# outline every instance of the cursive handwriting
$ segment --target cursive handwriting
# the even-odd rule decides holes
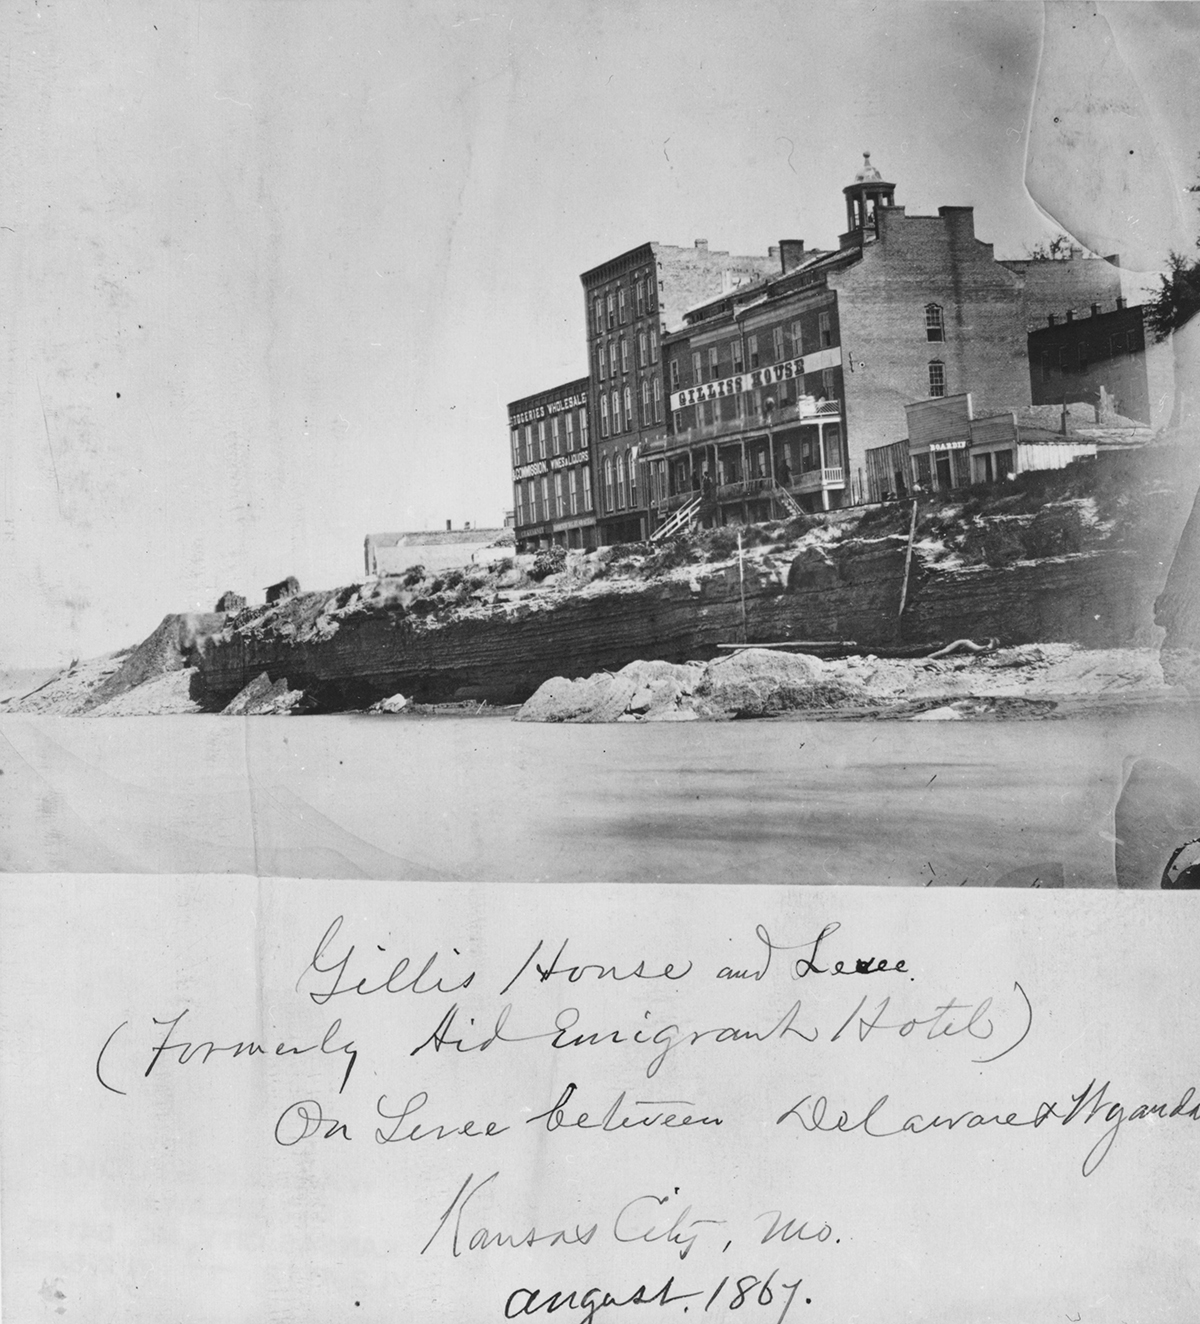
[[[835,960],[831,965],[821,966],[816,963],[821,946],[841,928],[840,922],[833,921],[824,925],[814,940],[808,943],[786,945],[774,943],[764,925],[760,924],[755,927],[755,937],[765,949],[761,965],[755,968],[721,967],[716,977],[725,980],[761,980],[765,978],[776,952],[808,951],[809,955],[799,957],[787,964],[792,980],[814,975],[844,976],[888,974],[908,974],[906,960],[902,958],[892,963],[885,957],[857,957],[849,967],[844,959]]]
[[[680,981],[693,970],[693,962],[689,959],[685,968],[679,969],[671,962],[665,963],[660,971],[647,971],[644,958],[631,968],[621,971],[616,966],[597,963],[560,965],[569,941],[565,938],[547,967],[533,961],[545,943],[540,939],[515,974],[500,991],[501,996],[506,995],[533,963],[540,983],[545,983],[556,977],[564,977],[571,983],[577,983],[587,975],[598,980],[610,979],[620,983],[631,979]]]
[[[245,1040],[219,1045],[212,1040],[172,1042],[172,1035],[188,1012],[186,1008],[173,1018],[165,1020],[152,1018],[154,1025],[167,1027],[160,1042],[153,1050],[143,1076],[148,1078],[165,1054],[178,1054],[174,1061],[183,1066],[197,1058],[202,1066],[207,1064],[214,1055],[229,1055],[236,1059],[244,1054],[250,1058],[273,1051],[255,1041]],[[339,1093],[344,1089],[357,1058],[353,1039],[339,1045],[334,1042],[341,1032],[341,1019],[336,1019],[326,1030],[320,1042],[299,1046],[281,1042],[274,1045],[273,1056],[299,1056],[318,1051],[323,1054],[345,1054],[348,1058]]]
[[[474,1185],[474,1173],[468,1175],[420,1252],[424,1255],[449,1225],[451,1254],[457,1259],[465,1251],[478,1251],[496,1248],[528,1248],[538,1245],[589,1245],[600,1226],[594,1222],[584,1227],[576,1223],[573,1229],[562,1228],[551,1231],[539,1231],[535,1226],[519,1232],[489,1228],[481,1225],[467,1232],[463,1225],[468,1206],[477,1194],[500,1176],[498,1170]]]
[[[806,1095],[777,1118],[776,1126],[795,1120],[806,1132],[857,1133],[876,1139],[962,1130],[970,1131],[983,1127],[1038,1128],[1053,1120],[1065,1127],[1082,1118],[1083,1125],[1100,1118],[1108,1127],[1088,1152],[1081,1165],[1084,1178],[1094,1173],[1111,1149],[1123,1123],[1154,1118],[1200,1121],[1200,1100],[1194,1103],[1196,1088],[1189,1085],[1176,1104],[1144,1102],[1131,1107],[1108,1098],[1111,1081],[1098,1085],[1094,1078],[1082,1091],[1069,1095],[1070,1105],[1044,1099],[1032,1113],[1016,1111],[982,1113],[971,1108],[957,1113],[912,1114],[897,1126],[889,1126],[881,1117],[888,1108],[889,1095],[882,1095],[854,1122],[844,1109],[834,1115],[826,1096]]]
[[[394,1143],[402,1140],[417,1141],[431,1138],[440,1140],[459,1135],[465,1138],[490,1138],[498,1136],[509,1130],[509,1126],[489,1120],[480,1130],[472,1118],[458,1126],[448,1127],[442,1124],[434,1124],[424,1127],[419,1123],[415,1123],[406,1131],[401,1131],[414,1115],[425,1107],[428,1101],[428,1093],[422,1090],[409,1098],[399,1114],[388,1113],[384,1106],[387,1096],[380,1096],[375,1109],[379,1116],[394,1123],[392,1129],[385,1134],[382,1128],[377,1128],[375,1134],[377,1143],[382,1144]]]
[[[440,957],[438,950],[432,953],[416,973],[411,974],[412,958],[405,956],[394,962],[390,971],[382,981],[373,984],[364,974],[355,980],[347,971],[356,948],[352,943],[339,958],[330,957],[327,952],[337,938],[343,924],[343,916],[338,916],[328,927],[317,944],[313,957],[297,981],[296,990],[300,991],[301,985],[310,974],[334,977],[331,983],[307,994],[316,1005],[324,1005],[334,996],[351,992],[366,996],[381,992],[392,994],[406,992],[417,994],[458,992],[474,983],[475,972],[471,971],[456,982],[443,984],[441,976],[433,977],[432,972]],[[380,952],[387,950],[375,944]]]
[[[577,1089],[577,1085],[571,1081],[551,1108],[526,1119],[526,1125],[544,1121],[546,1131],[552,1132],[562,1128],[597,1129],[608,1132],[657,1126],[672,1129],[696,1126],[721,1126],[723,1122],[721,1118],[686,1114],[656,1112],[648,1115],[632,1117],[621,1112],[625,1106],[626,1094],[623,1090],[600,1119],[589,1120],[589,1112],[578,1110],[572,1118],[567,1116],[566,1109]],[[695,1107],[691,1100],[635,1100],[632,1106],[636,1108]]]

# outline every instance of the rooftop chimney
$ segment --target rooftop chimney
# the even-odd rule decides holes
[[[777,259],[780,257],[780,251],[779,247],[775,245],[768,246],[768,256]]]
[[[1122,296],[1118,296],[1116,300],[1116,305],[1118,310],[1123,310],[1126,306],[1126,299]]]
[[[1053,312],[1048,315],[1048,326],[1052,327],[1055,326],[1057,321],[1056,316]]]
[[[700,251],[708,251],[708,239],[695,239],[694,244],[695,248]]]
[[[1069,308],[1066,312],[1066,322],[1072,322],[1074,318],[1074,310]]]
[[[1099,303],[1093,302],[1090,307],[1091,309],[1091,316],[1095,317],[1099,315],[1101,310]]]
[[[448,519],[446,521],[446,531],[452,531],[452,521]]]
[[[781,269],[784,274],[793,269],[803,261],[805,253],[805,245],[803,240],[795,239],[780,240],[778,251],[781,258]]]

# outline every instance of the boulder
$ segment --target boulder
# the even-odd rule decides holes
[[[814,656],[768,649],[750,648],[709,662],[697,693],[703,715],[711,717],[759,717],[797,709],[827,707],[833,699],[846,697],[849,688],[844,681],[832,681],[825,676],[823,662]]]
[[[409,701],[403,694],[398,693],[379,701],[367,710],[372,713],[399,713],[409,706]]]
[[[263,715],[289,715],[304,697],[302,690],[290,690],[286,677],[271,683],[268,673],[264,671],[247,685],[222,711],[222,715],[238,716]]]
[[[694,692],[704,673],[700,665],[638,660],[615,673],[600,672],[581,679],[554,677],[544,683],[516,714],[516,721],[595,723],[616,721],[624,717],[636,720],[678,720],[681,709]]]

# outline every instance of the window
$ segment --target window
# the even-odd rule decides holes
[[[618,507],[623,509],[626,505],[626,473],[624,459],[622,455],[618,453],[616,465],[617,489],[617,501]]]
[[[680,382],[679,365],[678,360],[672,359],[669,364],[669,368],[670,384],[672,392],[678,391]]]
[[[599,380],[604,380],[606,375],[606,362],[607,356],[604,344],[598,344],[596,353],[597,361],[597,376]]]
[[[784,329],[780,326],[776,326],[773,331],[773,343],[774,361],[781,362],[785,359],[784,334]]]
[[[607,393],[600,396],[600,429],[602,438],[609,436],[609,407]]]
[[[637,462],[633,454],[627,450],[626,455],[626,461],[628,469],[629,491],[629,502],[631,507],[636,507],[638,503]]]
[[[604,507],[607,512],[614,509],[613,463],[611,455],[604,458]]]
[[[563,474],[561,470],[555,474],[555,509],[556,517],[561,518],[565,512]]]
[[[607,328],[612,329],[615,324],[615,302],[614,295],[610,292],[607,296],[606,302],[607,312]]]
[[[592,495],[590,465],[584,465],[582,471],[581,483],[583,491],[583,504],[585,512],[593,510],[593,500]]]
[[[929,385],[929,396],[934,397],[942,397],[946,395],[945,366],[941,360],[934,360],[929,363],[928,369]]]
[[[574,414],[568,411],[564,416],[563,420],[565,429],[566,446],[568,453],[574,449]]]
[[[513,484],[514,496],[514,504],[516,512],[516,523],[521,526],[527,522],[525,514],[524,493],[524,486],[520,483]]]
[[[648,359],[648,345],[646,332],[639,332],[638,339],[638,366],[644,369],[647,365]]]
[[[747,341],[747,351],[749,366],[752,370],[758,368],[760,361],[758,339],[757,335],[750,335]]]
[[[708,372],[709,380],[716,380],[719,376],[719,350],[715,345],[709,348],[708,361]]]
[[[703,403],[703,409],[702,420],[705,425],[712,425],[715,419],[714,406],[713,401],[708,400]]]
[[[628,321],[628,314],[626,294],[626,290],[623,286],[618,292],[619,312],[619,320],[622,324]]]
[[[568,472],[568,484],[569,510],[571,515],[576,515],[578,511],[578,470],[572,467]]]
[[[657,305],[657,295],[656,276],[651,276],[647,283],[648,310],[653,312]]]
[[[944,342],[944,332],[943,311],[941,306],[935,303],[925,305],[925,321],[927,340],[931,342]]]
[[[804,354],[803,344],[802,325],[800,321],[796,320],[791,324],[792,353],[794,357],[800,357]]]
[[[513,459],[514,465],[519,465],[520,461],[520,442],[519,429],[512,429],[511,436]]]
[[[647,378],[643,378],[641,382],[641,421],[643,427],[649,426],[651,422],[651,411],[650,384]]]
[[[546,448],[546,425],[544,420],[538,422],[538,446],[539,458],[545,458],[547,453]]]
[[[609,345],[610,377],[616,378],[618,370],[618,350],[616,341],[610,341]]]
[[[701,364],[701,356],[699,351],[693,351],[691,356],[692,364],[692,384],[698,384],[702,381]]]
[[[661,423],[663,419],[663,410],[662,387],[661,378],[656,376],[653,381],[653,415],[655,423]]]
[[[594,329],[597,334],[603,333],[604,328],[604,319],[603,300],[599,297],[594,298]]]
[[[676,435],[680,434],[684,431],[683,410],[675,410],[673,413],[673,430]]]
[[[543,519],[549,519],[551,514],[549,487],[549,481],[548,476],[543,476],[540,481],[541,493],[541,510]]]
[[[588,444],[588,416],[586,408],[579,409],[579,426],[580,448],[586,448]]]
[[[631,387],[627,385],[624,389],[624,411],[625,425],[628,430],[634,429],[634,419],[633,400]]]
[[[822,371],[822,393],[827,400],[833,400],[835,396],[834,372],[832,368],[827,368]]]
[[[832,345],[832,336],[830,315],[827,311],[819,314],[819,340],[822,347],[828,347]]]
[[[636,312],[638,317],[644,316],[645,311],[645,280],[639,279],[636,284]]]
[[[620,342],[621,358],[621,367],[622,373],[628,373],[630,369],[629,341],[623,337]]]
[[[730,342],[732,373],[735,375],[744,372],[744,363],[741,340],[739,339]]]
[[[748,403],[749,407],[748,411],[750,418],[755,419],[761,415],[762,395],[761,389],[756,388],[748,397]]]
[[[532,424],[527,424],[525,428],[525,454],[527,463],[532,462],[533,458],[533,442],[532,437],[533,435]]]
[[[1070,350],[1068,346],[1064,345],[1059,348],[1059,367],[1060,371],[1065,372],[1069,371],[1071,366],[1070,357]]]
[[[526,485],[526,505],[528,520],[531,523],[535,522],[537,518],[535,487],[533,480],[529,480]]]
[[[556,415],[551,418],[551,432],[553,453],[557,456],[560,452],[560,434],[559,417]]]
[[[620,393],[615,390],[611,394],[611,406],[612,430],[614,435],[619,434],[622,430],[622,420],[620,400]]]
[[[657,329],[652,328],[650,332],[650,361],[654,363],[658,362],[659,354],[659,339]]]

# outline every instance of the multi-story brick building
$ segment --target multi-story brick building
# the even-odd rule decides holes
[[[1142,306],[1127,307],[1119,297],[1115,309],[1102,313],[1100,303],[1092,303],[1089,316],[1076,318],[1074,309],[1048,315],[1047,324],[1028,334],[1028,354],[1032,400],[1035,405],[1086,403],[1109,407],[1119,415],[1150,425],[1151,411],[1143,312]]]
[[[584,377],[509,403],[508,409],[514,498],[514,531],[518,549],[529,550],[554,544],[577,548],[594,546],[595,536],[588,401],[589,379]]]
[[[835,251],[802,254],[756,288],[739,290],[687,312],[684,328],[663,342],[671,425],[664,447],[668,489],[655,506],[656,523],[701,494],[706,518],[755,519],[789,510],[788,496],[807,509],[822,509],[867,499],[866,451],[906,437],[906,404],[970,391],[981,416],[1030,404],[1025,327],[1025,277],[996,259],[991,245],[976,238],[972,207],[943,206],[936,216],[911,216],[894,201],[894,187],[866,159],[854,181],[844,189],[848,225]],[[1067,279],[1079,277],[1072,262],[1038,263],[1038,299],[1048,296],[1056,270]]]
[[[707,241],[699,240],[690,248],[647,242],[591,269],[580,276],[584,289],[590,375],[590,402],[597,536],[601,543],[638,540],[647,537],[649,507],[657,492],[659,470],[646,464],[647,454],[661,448],[666,416],[660,346],[661,336],[682,322],[684,311],[699,300],[761,280],[767,272],[778,268],[778,256],[742,257],[708,249]]]

